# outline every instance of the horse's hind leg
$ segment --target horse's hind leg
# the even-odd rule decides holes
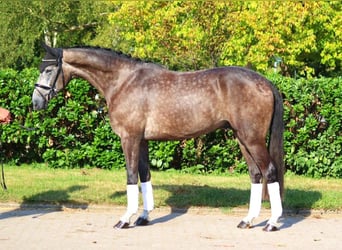
[[[140,144],[139,165],[138,167],[140,180],[141,184],[141,188],[143,200],[143,204],[144,208],[143,212],[136,221],[134,225],[147,225],[149,222],[149,214],[154,208],[153,190],[151,182],[151,177],[149,165],[148,145],[148,141],[144,140],[142,140]]]
[[[239,141],[240,148],[249,168],[249,172],[251,181],[251,186],[250,197],[249,208],[247,216],[239,223],[237,227],[240,228],[248,228],[252,227],[254,219],[259,216],[261,208],[262,198],[262,174],[247,150],[243,144]]]
[[[254,140],[254,142],[246,143],[243,144],[245,148],[245,155],[247,161],[248,156],[249,157],[249,161],[253,161],[254,163],[260,171],[263,179],[264,177],[267,183],[267,187],[269,194],[271,206],[271,217],[263,230],[266,231],[273,231],[277,230],[277,224],[278,220],[282,214],[282,207],[280,193],[280,189],[277,174],[277,170],[272,162],[266,147],[265,143],[261,140]],[[250,167],[250,171],[252,182],[257,182],[262,180],[258,174],[256,175],[252,173]],[[254,166],[253,169],[257,169]]]

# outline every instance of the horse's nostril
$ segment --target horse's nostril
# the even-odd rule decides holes
[[[36,110],[37,108],[37,102],[34,100],[32,100],[33,109]]]
[[[33,110],[38,110],[39,108],[38,104],[35,102],[33,104]]]
[[[33,110],[37,110],[44,109],[45,107],[45,102],[41,100],[34,97],[32,99]]]
[[[37,109],[39,105],[37,104],[39,103],[37,99],[33,96],[32,98],[32,102],[33,108],[35,111]]]

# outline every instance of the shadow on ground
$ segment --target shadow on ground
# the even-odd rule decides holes
[[[171,209],[170,214],[155,219],[151,221],[151,225],[166,222],[187,213],[191,207],[203,207],[218,208],[229,211],[241,207],[248,208],[250,190],[246,190],[231,188],[220,188],[208,186],[180,185],[154,185],[154,190],[161,189],[166,190],[170,195],[166,198],[165,202]],[[280,221],[280,229],[288,228],[304,219],[312,213],[310,211],[314,203],[321,199],[322,196],[320,192],[316,191],[310,191],[294,189],[287,189],[284,202],[283,201],[284,211],[283,216]],[[110,197],[114,198],[126,195],[126,192],[116,192]],[[266,220],[254,226],[257,227],[264,227],[268,221]],[[291,204],[287,201],[286,197],[291,197]],[[296,217],[296,219],[291,219],[288,217]],[[262,208],[263,211],[266,208]],[[246,215],[242,215],[243,218]]]
[[[20,207],[13,210],[2,213],[0,213],[0,220],[7,219],[12,217],[27,216],[32,216],[35,218],[51,212],[60,211],[64,208],[77,208],[86,209],[89,205],[86,203],[81,203],[70,199],[70,193],[81,190],[87,188],[87,186],[76,185],[70,187],[66,189],[58,190],[51,190],[44,192],[38,193],[34,195],[28,197],[24,197],[23,201],[20,205]]]

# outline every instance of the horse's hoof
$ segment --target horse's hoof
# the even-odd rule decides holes
[[[135,222],[134,224],[137,226],[144,226],[148,225],[150,221],[148,219],[141,217],[139,217]]]
[[[129,223],[120,221],[115,225],[114,224],[114,228],[117,229],[125,229],[129,228]]]
[[[236,226],[239,228],[243,229],[247,229],[252,228],[252,227],[251,223],[247,222],[244,222],[243,220]]]
[[[263,231],[268,232],[278,231],[279,230],[276,226],[269,224],[267,224],[263,229]]]

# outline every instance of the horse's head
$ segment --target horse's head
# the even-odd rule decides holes
[[[44,47],[46,51],[46,54],[40,66],[40,75],[36,84],[32,97],[32,101],[34,110],[45,109],[50,99],[57,95],[58,91],[64,88],[65,84],[65,79],[63,70],[62,66],[63,58],[63,50],[61,49],[52,48],[44,44]]]

